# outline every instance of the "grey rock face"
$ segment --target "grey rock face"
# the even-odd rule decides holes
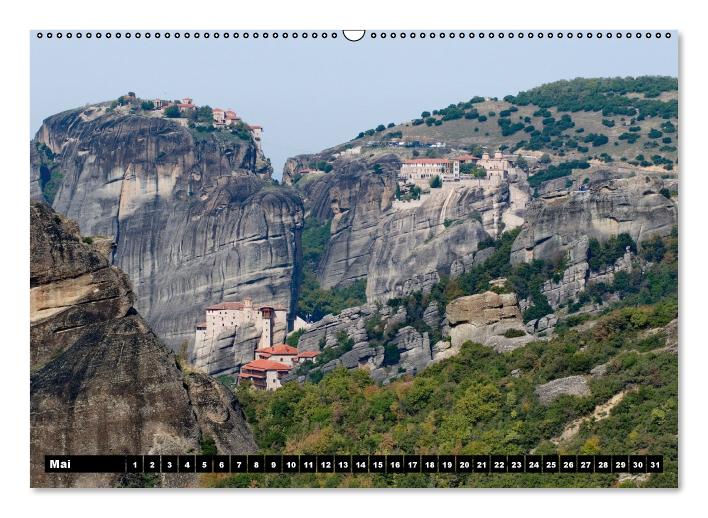
[[[440,323],[440,316],[439,314],[438,305],[435,301],[431,301],[427,307],[423,314],[423,321],[431,327],[437,327]]]
[[[367,336],[364,326],[366,320],[376,313],[377,309],[375,305],[364,305],[364,306],[348,308],[337,315],[327,315],[307,329],[300,338],[298,344],[298,349],[302,351],[319,351],[321,347],[330,347],[335,345],[337,341],[337,334],[343,331],[357,344],[361,342],[366,342]]]
[[[503,227],[512,228],[522,223],[528,196],[528,188],[524,180],[516,177],[493,192],[473,184],[459,185],[452,189],[436,189],[422,204],[393,207],[400,161],[395,155],[383,155],[370,164],[366,158],[350,160],[335,159],[333,171],[303,185],[300,189],[309,215],[321,221],[332,219],[331,237],[320,264],[318,277],[324,288],[351,284],[355,280],[367,278],[367,298],[371,303],[426,290],[440,279],[440,274],[456,276],[488,256],[493,250],[482,251],[480,258],[476,257],[478,242],[490,236],[496,236]],[[290,174],[309,159],[301,156],[289,160],[284,174]],[[324,155],[313,155],[314,160]]]
[[[368,265],[367,299],[383,301],[393,297],[405,296],[417,291],[426,291],[440,279],[439,273],[449,274],[453,263],[458,274],[474,261],[479,242],[488,237],[483,224],[478,221],[480,205],[484,202],[483,191],[460,187],[447,191],[435,192],[418,207],[396,211],[381,221],[377,228]]]
[[[472,295],[458,298],[449,303],[446,309],[446,319],[448,323],[452,349],[457,353],[464,342],[471,341],[494,348],[498,352],[508,352],[524,345],[536,339],[532,334],[525,334],[525,329],[515,294],[498,294],[494,292],[488,291],[481,294]],[[521,331],[523,335],[509,338],[503,335],[510,330]],[[445,352],[445,358],[453,353]]]
[[[383,156],[372,164],[362,160],[335,162],[335,169],[330,173],[307,185],[302,192],[309,215],[321,221],[331,220],[331,235],[319,267],[319,277],[321,285],[326,289],[339,285],[347,285],[367,275],[371,252],[377,229],[383,215],[390,212],[395,193],[397,171],[400,166],[400,161],[395,155]],[[375,166],[381,169],[381,173],[371,173]]]
[[[400,353],[399,372],[403,371],[407,374],[415,374],[421,370],[432,361],[432,355],[428,333],[420,333],[412,327],[408,326],[400,329],[392,342],[398,349]]]
[[[213,378],[200,373],[192,372],[185,376],[189,399],[195,413],[202,437],[212,439],[220,455],[229,452],[245,453],[256,451],[256,447],[252,433],[246,422],[238,402],[231,391]]]
[[[564,258],[573,266],[585,260],[588,240],[593,237],[602,242],[615,235],[627,232],[637,243],[656,236],[667,236],[677,221],[678,211],[676,205],[658,192],[664,186],[660,179],[641,176],[631,178],[611,180],[597,183],[584,192],[572,192],[546,199],[542,198],[533,201],[528,208],[523,229],[512,246],[511,259],[513,264],[539,259],[555,262]]]
[[[586,260],[589,241],[593,238],[601,242],[621,233],[628,233],[637,244],[656,236],[666,236],[677,223],[678,210],[675,203],[658,193],[664,184],[661,179],[639,176],[633,178],[613,179],[608,174],[606,179],[594,182],[586,192],[565,191],[537,199],[530,204],[527,214],[527,221],[512,247],[511,262],[517,264],[538,259],[554,262],[564,259],[568,264],[559,282],[549,280],[540,289],[554,309],[575,298],[590,285],[600,282],[611,283],[616,272],[632,270],[632,255],[628,253],[612,266],[601,272],[591,272]]]
[[[217,336],[214,342],[206,341],[202,347],[196,349],[191,359],[192,364],[210,374],[215,376],[238,373],[242,365],[254,360],[254,352],[258,347],[260,341],[262,329],[251,323],[227,330]]]
[[[270,166],[253,141],[207,134],[198,138],[187,128],[167,119],[106,112],[105,104],[69,111],[47,118],[31,146],[45,145],[52,151],[63,179],[52,205],[56,210],[78,221],[84,235],[107,236],[115,242],[112,262],[126,272],[136,292],[136,307],[160,336],[173,348],[192,341],[194,326],[200,319],[205,305],[248,297],[259,303],[293,308],[297,288],[294,281],[303,216],[300,198],[289,189],[270,186]],[[40,172],[35,163],[32,186],[39,181]]]
[[[549,382],[538,386],[534,391],[542,404],[547,405],[562,395],[569,395],[582,397],[590,395],[590,390],[585,376],[576,375],[558,379]]]
[[[557,319],[556,315],[552,313],[541,318],[529,321],[525,326],[528,333],[545,333],[547,334],[553,331],[558,319]]]
[[[177,454],[198,450],[200,438],[212,437],[221,453],[249,453],[257,449],[241,409],[229,392],[213,380],[201,375],[184,375],[171,352],[159,340],[132,306],[133,295],[126,277],[98,251],[81,241],[76,224],[62,217],[43,204],[32,204],[31,209],[31,305],[30,309],[31,357],[30,407],[31,485],[35,487],[109,487],[119,482],[116,474],[48,474],[44,472],[44,454]],[[196,485],[196,475],[162,474],[159,483],[166,486]]]
[[[338,346],[337,334],[344,333],[354,344],[351,350],[346,352],[339,357],[315,369],[327,372],[340,366],[349,369],[362,368],[368,370],[375,381],[386,382],[405,374],[417,374],[434,359],[428,332],[420,333],[415,328],[408,326],[401,327],[406,317],[405,308],[400,308],[395,312],[388,306],[365,305],[360,307],[349,308],[338,315],[328,315],[311,326],[300,338],[298,345],[299,350],[317,350]],[[391,334],[390,345],[398,350],[400,357],[396,363],[384,365],[384,347],[374,342],[370,343],[366,329],[366,322],[373,318],[379,318],[384,333]],[[429,321],[436,326],[440,326],[440,322]],[[430,320],[433,312],[427,312]],[[297,376],[294,372],[291,379]]]

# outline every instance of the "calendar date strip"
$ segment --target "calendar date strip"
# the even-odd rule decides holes
[[[50,473],[266,473],[287,474],[310,473],[346,473],[357,474],[374,473],[387,474],[410,473],[639,473],[662,473],[664,468],[663,456],[659,455],[140,455],[45,455],[45,472]]]

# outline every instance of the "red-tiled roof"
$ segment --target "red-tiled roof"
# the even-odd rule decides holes
[[[449,163],[449,159],[429,158],[419,158],[421,159],[405,160],[402,162],[405,164],[434,164]]]
[[[212,108],[212,112],[224,112],[224,110],[220,108]]]
[[[256,359],[242,366],[241,369],[245,369],[261,371],[269,371],[273,370],[278,371],[289,371],[292,367],[279,362],[277,362],[265,359]]]
[[[249,129],[262,129],[262,126],[258,125],[249,125]]]
[[[313,351],[303,351],[298,354],[298,357],[303,358],[313,358],[319,355],[319,352]]]
[[[238,119],[238,116],[235,111],[231,110],[228,110],[225,112],[227,120],[228,119],[234,119],[234,120]]]
[[[271,355],[275,354],[282,355],[298,355],[298,349],[289,345],[282,343],[273,346],[256,350],[257,353],[263,353]]]
[[[459,161],[468,160],[478,160],[481,158],[468,154],[464,154],[466,155],[462,155],[455,157],[455,160],[461,160]]]
[[[209,310],[239,310],[244,309],[245,306],[243,302],[233,301],[226,301],[209,306],[204,309]],[[262,306],[258,307],[254,306],[253,307],[258,310],[269,309],[276,311],[287,311],[286,308],[270,306]]]
[[[208,306],[205,310],[239,310],[244,308],[243,302],[223,302],[214,305]]]

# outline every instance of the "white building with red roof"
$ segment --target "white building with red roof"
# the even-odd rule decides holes
[[[267,305],[255,305],[249,298],[242,301],[229,301],[207,306],[204,320],[195,326],[195,342],[192,356],[194,365],[210,374],[216,373],[212,365],[216,356],[220,358],[219,373],[224,369],[224,363],[232,365],[235,370],[242,362],[253,358],[254,349],[262,349],[284,341],[288,330],[288,312],[286,308]],[[233,358],[224,358],[225,351],[219,348],[224,346],[224,341],[237,342],[242,341],[244,345],[233,350]],[[250,347],[249,351],[243,348]]]
[[[224,109],[218,108],[212,108],[212,112],[213,122],[215,126],[221,126],[225,125],[226,117],[226,113]]]
[[[254,388],[265,390],[275,390],[281,387],[281,380],[292,368],[292,366],[266,359],[256,359],[242,366],[239,375],[239,383],[243,381],[250,381]]]
[[[229,109],[225,110],[220,108],[213,108],[212,111],[214,126],[231,126],[236,124],[240,119],[234,110]]]
[[[428,184],[435,176],[439,176],[443,182],[459,181],[460,177],[460,160],[444,158],[416,158],[418,159],[403,160],[399,174],[400,179],[411,183]]]
[[[225,119],[226,125],[233,125],[237,123],[237,122],[241,120],[238,116],[235,111],[231,110],[226,110],[225,113]]]
[[[295,347],[281,343],[271,347],[256,349],[255,354],[256,358],[242,366],[239,373],[239,383],[247,380],[251,382],[254,388],[268,390],[274,390],[281,387],[281,379],[300,363],[315,360],[319,353],[314,351],[305,351],[301,352]]]
[[[308,361],[313,361],[319,354],[319,352],[313,351],[300,351],[295,347],[282,343],[271,347],[258,349],[255,351],[256,359],[267,359],[281,363],[293,367],[300,363]]]

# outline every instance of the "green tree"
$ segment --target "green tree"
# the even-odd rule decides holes
[[[430,187],[433,188],[441,188],[442,186],[442,180],[439,175],[435,175],[430,181]]]
[[[519,168],[525,171],[527,171],[529,166],[528,162],[521,154],[517,155],[515,161],[515,165]]]
[[[168,118],[177,118],[181,117],[181,113],[179,109],[176,105],[169,105],[164,111],[164,116]]]

